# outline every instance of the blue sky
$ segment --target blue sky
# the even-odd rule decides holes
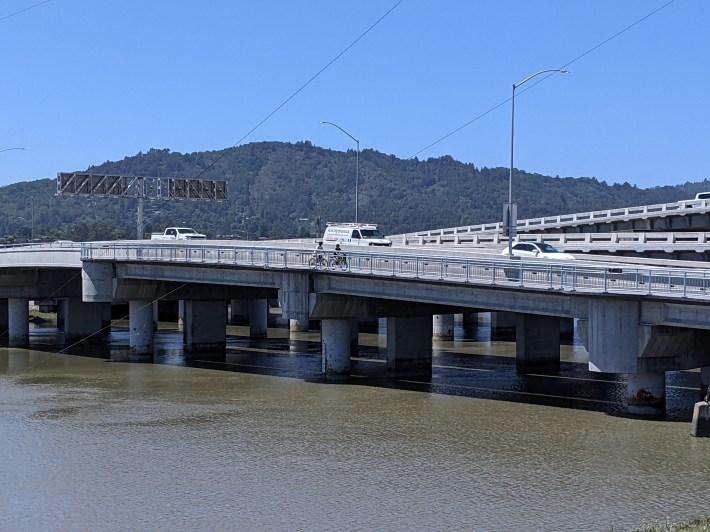
[[[510,158],[510,99],[512,85],[542,69],[567,68],[571,75],[538,76],[516,91],[515,167],[538,173],[632,183],[644,188],[710,178],[710,53],[710,1],[677,0],[596,49],[598,45],[667,4],[669,0],[405,0],[262,125],[242,141],[303,141],[338,150],[354,149],[356,143],[336,129],[318,122],[332,121],[360,140],[361,150],[370,148],[402,158],[450,156],[478,167],[508,167]],[[159,147],[181,152],[217,150],[233,146],[384,15],[398,0],[337,1],[235,0],[46,0],[0,0],[0,149],[22,146],[26,149],[0,152],[0,185],[53,177],[60,171],[73,171]],[[428,149],[423,149],[498,105],[504,104]]]

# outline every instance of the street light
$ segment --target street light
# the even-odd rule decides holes
[[[356,142],[357,147],[356,156],[356,169],[355,192],[355,223],[359,222],[358,221],[358,191],[359,169],[359,140],[354,137],[338,125],[331,122],[325,121],[320,121],[320,124],[328,124],[334,126]]]
[[[513,257],[512,249],[513,225],[515,216],[513,211],[512,196],[513,159],[514,147],[514,134],[515,112],[515,92],[516,88],[521,86],[531,79],[539,75],[546,73],[555,73],[568,74],[569,71],[561,69],[547,69],[536,72],[519,82],[512,85],[511,111],[511,132],[510,155],[509,187],[508,194],[508,202],[505,207],[505,217],[506,227],[508,234],[508,254],[509,258]]]

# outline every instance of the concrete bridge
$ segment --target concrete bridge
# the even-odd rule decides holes
[[[357,351],[357,320],[387,318],[387,375],[392,378],[430,379],[432,368],[432,340],[452,333],[452,313],[492,312],[493,327],[515,329],[517,369],[521,372],[556,371],[559,367],[560,334],[574,321],[589,353],[591,371],[628,374],[628,403],[630,412],[644,414],[664,411],[665,372],[699,368],[699,387],[706,390],[710,374],[710,276],[704,270],[575,260],[568,263],[508,259],[461,250],[407,248],[347,249],[348,264],[334,269],[310,267],[311,245],[211,241],[185,244],[139,241],[131,242],[92,242],[69,248],[43,247],[8,248],[0,251],[0,298],[7,301],[6,321],[11,346],[28,343],[27,307],[29,299],[63,298],[64,332],[70,340],[97,334],[109,325],[111,304],[129,303],[130,352],[136,358],[152,357],[154,310],[158,302],[181,301],[185,354],[224,353],[228,310],[249,313],[251,336],[266,335],[267,299],[278,298],[293,330],[307,330],[310,320],[321,321],[323,377],[327,380],[346,380],[350,373],[350,356]]]
[[[579,213],[521,220],[517,224],[517,240],[535,240],[549,242],[564,251],[574,253],[605,253],[679,260],[707,260],[710,230],[710,200],[689,200],[680,202]],[[502,223],[493,223],[423,231],[389,236],[395,245],[412,245],[445,244],[488,247],[505,245],[507,238],[502,236],[503,230]]]

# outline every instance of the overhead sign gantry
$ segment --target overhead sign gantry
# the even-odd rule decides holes
[[[202,179],[133,176],[81,173],[77,172],[73,173],[59,172],[57,176],[57,195],[71,195],[138,199],[137,239],[143,239],[143,199],[186,200],[227,201],[227,185],[226,181]]]

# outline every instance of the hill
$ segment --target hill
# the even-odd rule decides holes
[[[225,150],[184,154],[164,149],[152,149],[144,153],[80,170],[96,173],[227,180],[230,199],[224,203],[154,200],[145,202],[146,231],[160,231],[168,225],[189,225],[211,237],[274,238],[315,236],[327,221],[354,221],[355,151],[341,152],[317,147],[309,143],[259,142]],[[508,168],[478,168],[459,162],[448,156],[423,160],[414,159],[404,160],[372,150],[360,152],[358,199],[359,221],[379,224],[389,234],[436,228],[499,221],[508,191]],[[8,241],[25,241],[32,236],[41,240],[70,239],[77,241],[136,238],[136,200],[56,196],[56,182],[46,179],[0,187],[0,233]],[[710,189],[707,182],[641,189],[628,183],[609,185],[592,177],[550,177],[516,170],[513,183],[514,200],[518,203],[518,217],[523,218],[674,201],[693,197],[696,192]]]

